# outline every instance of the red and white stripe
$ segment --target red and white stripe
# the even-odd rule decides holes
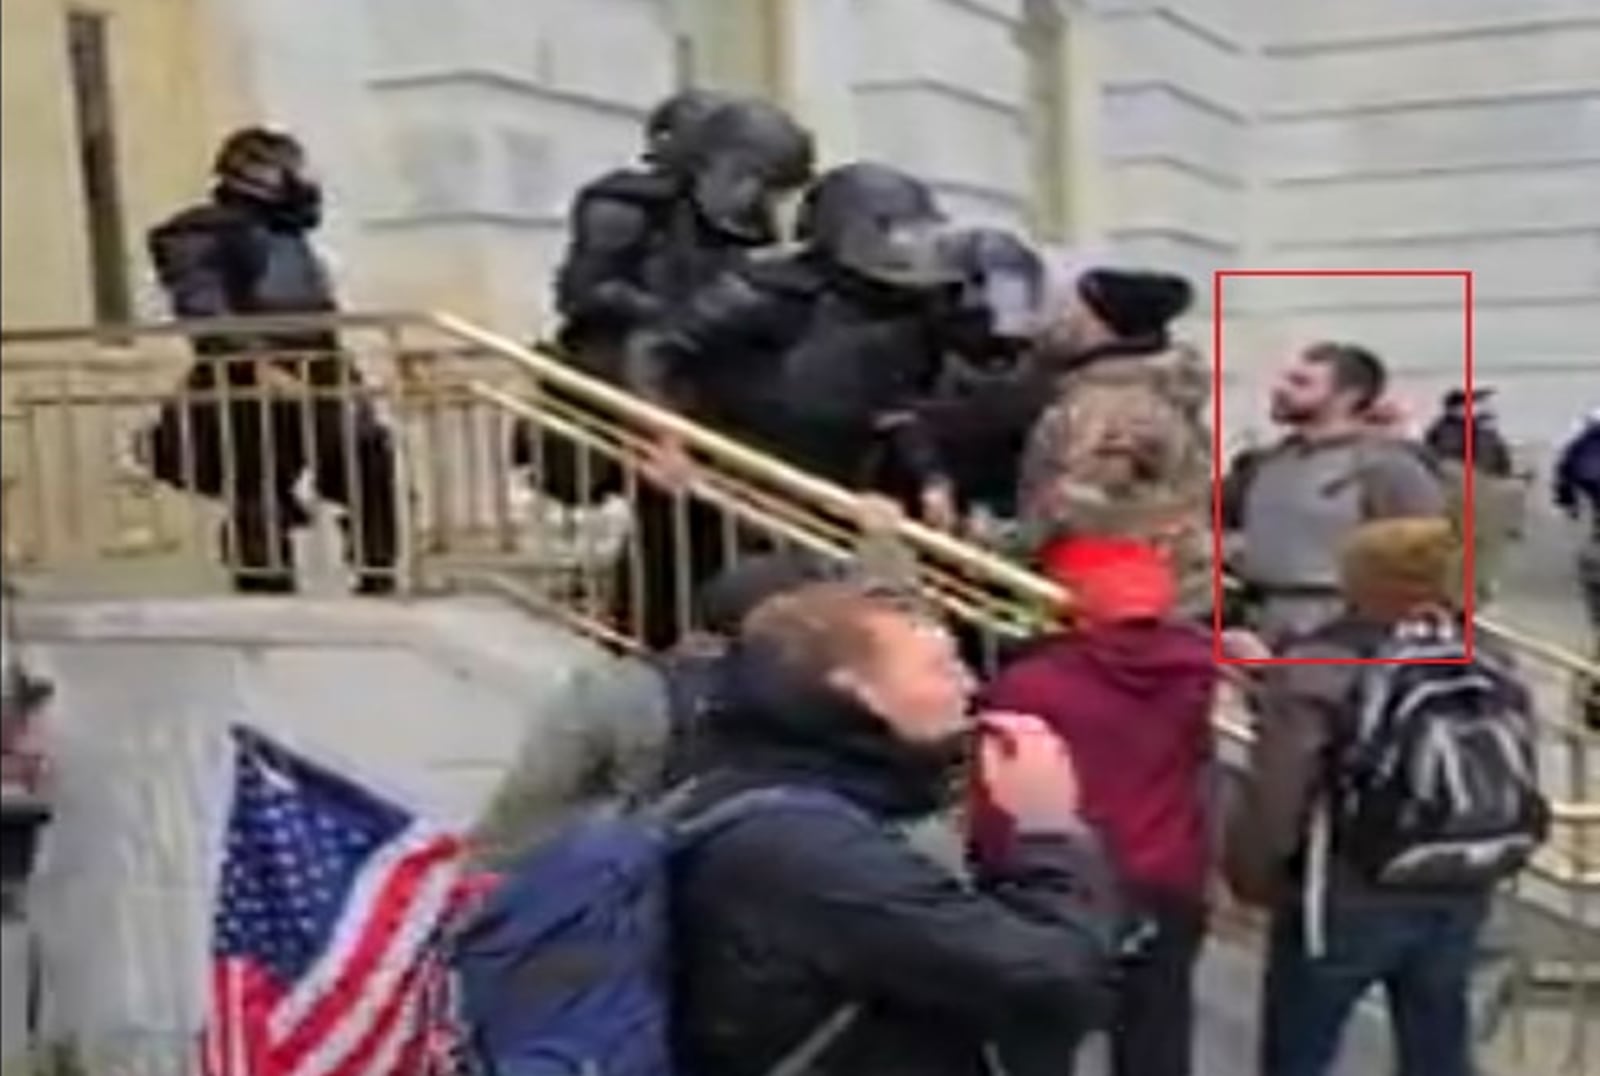
[[[266,1034],[269,1015],[281,995],[269,976],[249,960],[228,958],[217,961],[212,970],[211,1015],[202,1041],[203,1067],[206,1076],[252,1076],[269,1071],[266,1066],[269,1049]]]
[[[311,970],[287,994],[266,999],[259,989],[251,996],[248,970],[243,985],[230,981],[227,962],[221,962],[213,1005],[213,1028],[205,1043],[209,1076],[419,1076],[422,1052],[432,1015],[425,1003],[429,976],[438,958],[433,946],[441,926],[459,901],[461,846],[457,838],[417,824],[370,858],[356,881],[332,939]]]

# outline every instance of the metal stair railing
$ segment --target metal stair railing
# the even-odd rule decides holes
[[[988,654],[1057,620],[1069,597],[1044,578],[982,548],[904,518],[885,518],[874,502],[583,374],[560,359],[446,314],[370,314],[0,332],[4,368],[5,554],[7,574],[38,577],[43,592],[96,595],[225,589],[244,566],[218,545],[233,515],[223,507],[249,475],[224,473],[220,498],[192,497],[152,478],[137,445],[164,405],[281,417],[260,423],[261,452],[271,455],[274,436],[297,437],[306,456],[347,464],[363,409],[379,416],[393,433],[400,554],[389,570],[402,594],[465,586],[489,586],[623,648],[639,645],[649,603],[639,543],[629,539],[628,522],[662,477],[651,448],[664,433],[681,444],[686,461],[663,496],[671,519],[667,551],[680,583],[666,599],[675,628],[692,626],[689,579],[761,548],[800,547],[843,561],[873,544],[901,552],[924,600],[942,611]],[[1600,739],[1578,719],[1579,703],[1600,681],[1597,663],[1482,616],[1477,626],[1515,651],[1541,702],[1545,780],[1556,806],[1556,833],[1518,888],[1527,907],[1554,912],[1566,937],[1553,947],[1572,958],[1559,987],[1567,991],[1572,1072],[1600,1054],[1592,1026],[1600,995],[1600,796],[1594,775]],[[217,360],[249,375],[205,392],[183,389],[194,343],[249,340],[244,351]],[[332,333],[363,375],[313,385],[310,370],[324,354],[284,348],[281,341]],[[1222,706],[1217,725],[1225,749],[1237,753],[1251,738],[1242,712]],[[576,509],[544,494],[553,479],[595,495]],[[1546,969],[1530,954],[1513,980],[1532,989]],[[197,439],[185,428],[183,473],[196,472]],[[1512,1017],[1527,1009],[1513,994]],[[362,505],[347,514],[359,528]]]

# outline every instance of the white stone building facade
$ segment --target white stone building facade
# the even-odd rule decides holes
[[[549,276],[562,248],[566,202],[578,183],[634,154],[643,110],[686,80],[768,92],[817,129],[825,162],[877,157],[932,180],[953,217],[1003,222],[1112,258],[1185,270],[1207,295],[1195,333],[1209,335],[1210,272],[1222,268],[1465,269],[1475,272],[1477,379],[1500,384],[1515,435],[1547,441],[1600,398],[1600,0],[893,0],[217,0],[266,116],[301,131],[321,163],[335,202],[328,235],[353,301],[368,307],[430,306],[456,309],[510,332],[533,335],[547,317]],[[1225,348],[1230,428],[1242,428],[1256,408],[1257,372],[1294,341],[1325,334],[1371,343],[1409,376],[1425,409],[1437,389],[1459,380],[1464,344],[1460,280],[1309,279],[1227,284]]]

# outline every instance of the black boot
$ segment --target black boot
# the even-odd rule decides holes
[[[252,502],[238,504],[233,514],[232,529],[224,525],[221,537],[222,558],[233,570],[234,590],[243,594],[292,594],[296,589],[292,550],[285,510],[270,511],[266,505]]]

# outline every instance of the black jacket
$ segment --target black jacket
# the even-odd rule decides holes
[[[558,341],[570,351],[605,376],[616,376],[613,364],[630,334],[655,325],[724,271],[741,264],[749,247],[707,226],[693,206],[683,180],[661,172],[625,168],[606,174],[581,188],[571,207],[569,245],[556,279],[556,307],[564,319]]]
[[[338,308],[332,281],[308,238],[316,218],[264,205],[220,188],[210,201],[184,211],[151,229],[146,239],[150,256],[175,318],[331,313]],[[294,333],[259,340],[230,335],[201,338],[197,348],[204,353],[219,354],[265,347],[289,351],[332,351],[337,343],[327,333]]]
[[[1600,541],[1600,421],[1591,421],[1562,450],[1555,469],[1554,498],[1556,505],[1574,516],[1579,514],[1581,505],[1589,508],[1592,533],[1596,541]]]
[[[1033,355],[1023,355],[1011,366],[989,369],[960,356],[949,362],[935,393],[916,408],[920,419],[939,445],[939,453],[965,503],[982,504],[1003,517],[1016,514],[1016,486],[1020,462],[1034,424],[1052,400],[1056,375]]]
[[[1481,416],[1475,416],[1471,429],[1474,468],[1488,476],[1505,478],[1513,475],[1514,467],[1510,447],[1495,424]],[[1425,433],[1424,443],[1430,452],[1441,462],[1464,462],[1469,428],[1464,415],[1446,414],[1438,418]]]
[[[633,353],[628,379],[631,388],[694,414],[727,433],[748,440],[794,464],[848,486],[871,484],[885,472],[909,473],[919,481],[932,480],[940,469],[937,451],[912,406],[932,389],[942,362],[935,301],[892,294],[858,281],[847,281],[811,255],[804,253],[749,265],[702,290],[664,325],[662,332]]]
[[[359,368],[340,352],[337,333],[319,329],[295,329],[258,333],[209,333],[194,340],[198,357],[184,379],[190,398],[168,402],[150,431],[149,462],[154,475],[173,486],[246,505],[267,496],[279,502],[278,517],[287,525],[304,522],[292,489],[308,462],[316,462],[316,482],[320,495],[349,505],[358,496],[349,483],[354,472],[364,505],[387,503],[392,497],[390,444],[369,403],[356,404],[352,431],[337,393],[324,394],[308,407],[280,394],[264,407],[259,393],[244,391],[224,403],[221,384],[249,391],[259,386],[265,369],[273,379],[324,387],[361,385]],[[208,202],[185,210],[150,230],[146,242],[158,278],[178,319],[331,313],[338,309],[333,283],[308,236],[319,220],[316,201],[279,206],[262,203],[220,187]],[[365,533],[376,540],[379,530],[379,508],[370,508]],[[353,469],[345,460],[350,450],[361,460]],[[257,361],[265,352],[275,359],[269,368]]]
[[[1021,840],[1013,859],[976,878],[962,879],[917,851],[892,829],[936,810],[950,772],[936,757],[895,745],[879,721],[833,696],[768,682],[752,693],[744,654],[730,658],[729,705],[718,714],[721,749],[701,780],[709,798],[743,788],[780,785],[833,791],[856,809],[835,814],[806,808],[767,811],[727,828],[685,856],[675,888],[680,1047],[688,1071],[740,1076],[762,1074],[843,1006],[858,1002],[863,1013],[811,1070],[820,1076],[984,1076],[986,1043],[996,1044],[1011,1076],[1067,1072],[1079,1036],[1100,1012],[1101,981],[1115,927],[1106,866],[1088,836],[1039,836]]]

